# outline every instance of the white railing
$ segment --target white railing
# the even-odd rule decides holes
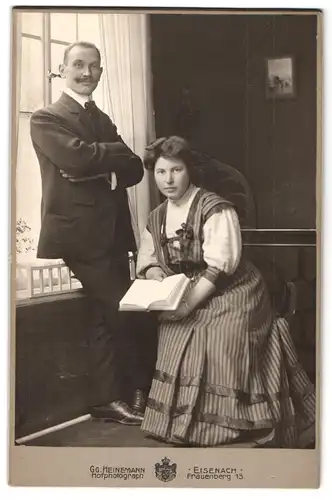
[[[70,292],[82,288],[82,286],[78,279],[74,277],[72,273],[65,263],[61,263],[57,262],[58,263],[35,265],[37,264],[19,264],[17,265],[20,275],[21,286],[16,286],[16,299],[27,298],[34,298]]]

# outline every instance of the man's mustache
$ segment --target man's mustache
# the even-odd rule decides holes
[[[94,80],[90,78],[86,79],[88,78],[75,78],[75,82],[80,83],[93,83],[94,81]]]

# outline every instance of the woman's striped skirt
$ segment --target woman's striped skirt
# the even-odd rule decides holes
[[[177,322],[166,321],[160,325],[156,368],[141,429],[148,434],[170,443],[197,446],[216,446],[249,441],[261,444],[282,447],[302,447],[314,440],[315,404],[315,391],[307,376],[299,364],[286,319],[273,317],[268,294],[262,277],[254,266],[247,262],[245,269],[225,291],[215,295],[202,307],[193,312],[189,317]]]

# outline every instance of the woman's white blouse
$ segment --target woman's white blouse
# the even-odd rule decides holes
[[[222,212],[213,214],[203,226],[203,235],[204,239],[202,248],[204,261],[210,266],[218,269],[228,274],[233,274],[238,266],[240,260],[242,247],[240,227],[237,215],[233,208],[227,207],[222,210]],[[167,210],[165,231],[168,238],[176,236],[176,231],[180,228],[182,223],[186,222],[189,210],[194,197],[198,189],[196,188],[187,199],[182,199],[180,203],[168,202]],[[156,257],[152,236],[146,228],[142,235],[140,248],[138,253],[137,270],[138,276],[144,272],[144,269],[152,264],[158,264]],[[176,240],[173,244],[180,244]]]

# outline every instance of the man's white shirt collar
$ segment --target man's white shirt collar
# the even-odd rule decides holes
[[[85,96],[78,94],[71,89],[70,88],[66,88],[65,87],[64,92],[75,100],[84,108],[85,103],[92,100],[92,95],[89,96]]]

